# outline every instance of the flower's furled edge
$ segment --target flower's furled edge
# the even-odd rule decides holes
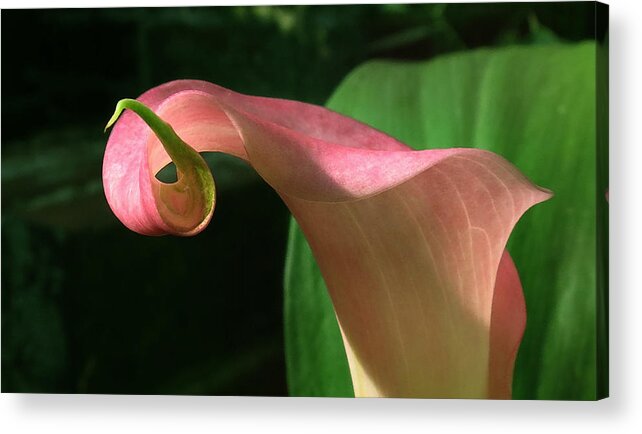
[[[525,309],[518,273],[504,248],[514,224],[529,207],[550,197],[550,192],[532,185],[513,165],[491,152],[473,149],[448,149],[415,151],[373,128],[320,107],[292,101],[245,96],[206,82],[181,80],[153,88],[138,99],[150,108],[150,113],[130,101],[130,107],[145,116],[159,115],[150,122],[156,136],[140,117],[127,110],[115,124],[106,149],[103,168],[104,190],[112,210],[128,228],[146,235],[193,235],[207,226],[214,207],[214,184],[203,171],[197,152],[212,151],[229,153],[246,161],[281,195],[306,234],[329,290],[346,345],[356,396],[509,398],[513,364],[525,324]],[[177,167],[178,183],[163,184],[154,177],[171,160],[168,151]]]

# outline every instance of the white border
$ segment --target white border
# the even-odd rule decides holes
[[[1,395],[0,400],[0,425],[5,432],[90,433],[147,432],[159,433],[217,432],[301,432],[308,433],[336,431],[403,433],[412,431],[443,433],[465,431],[477,433],[515,432],[521,434],[559,432],[599,433],[642,432],[642,313],[642,286],[637,275],[642,267],[642,256],[636,257],[636,246],[642,245],[642,216],[640,212],[640,193],[642,141],[639,134],[642,117],[639,103],[642,99],[642,44],[641,1],[614,0],[610,2],[611,113],[610,121],[611,171],[610,199],[611,215],[611,267],[610,324],[611,334],[611,398],[598,402],[516,402],[420,400],[374,400],[139,396],[72,395]],[[1,8],[160,5],[180,5],[175,1],[68,1],[0,0]],[[290,3],[274,1],[236,1],[231,4],[255,4]],[[215,4],[197,0],[185,2],[190,5]],[[338,1],[318,1],[313,3],[338,3]]]

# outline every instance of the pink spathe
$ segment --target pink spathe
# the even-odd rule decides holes
[[[330,293],[344,339],[356,396],[495,398],[510,398],[513,365],[525,325],[526,314],[520,281],[514,264],[504,249],[513,227],[526,209],[550,197],[550,193],[532,184],[510,162],[491,152],[473,149],[414,150],[371,127],[321,107],[293,101],[247,96],[205,82],[183,80],[163,84],[138,98],[171,126],[194,150],[224,152],[245,160],[278,192],[292,212],[307,237]],[[117,217],[130,229],[145,235],[193,235],[205,227],[213,214],[189,205],[179,206],[180,194],[199,195],[187,186],[172,194],[171,203],[164,203],[163,184],[154,177],[170,160],[161,144],[146,124],[129,110],[117,122],[110,136],[104,159],[103,176],[106,198]]]

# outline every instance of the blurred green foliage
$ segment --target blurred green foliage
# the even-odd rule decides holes
[[[375,58],[417,60],[478,47],[518,44],[546,44],[554,40],[578,41],[594,36],[593,3],[507,4],[322,6],[37,10],[2,10],[2,89],[2,392],[145,393],[262,395],[286,395],[283,331],[282,281],[289,214],[275,193],[244,165],[231,158],[209,156],[218,188],[218,205],[212,224],[204,233],[192,239],[142,237],[126,230],[113,216],[104,199],[101,182],[101,159],[107,137],[101,131],[118,98],[137,96],[150,87],[175,78],[201,78],[245,93],[294,99],[323,104],[346,74],[362,62]]]

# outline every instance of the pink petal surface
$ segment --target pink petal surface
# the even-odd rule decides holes
[[[489,358],[489,384],[488,397],[494,399],[506,399],[511,398],[513,370],[516,357],[526,324],[526,307],[522,287],[517,270],[508,252],[504,251],[499,266],[493,297],[491,319],[490,349]]]
[[[344,338],[356,396],[445,397],[482,397],[509,398],[513,364],[525,324],[525,309],[517,270],[504,249],[513,226],[528,208],[550,197],[550,193],[533,185],[512,164],[490,152],[473,149],[414,150],[375,129],[320,107],[298,102],[241,95],[206,82],[174,81],[151,90],[138,98],[172,126],[179,136],[197,151],[222,151],[247,161],[283,198],[305,233],[326,281]],[[157,193],[169,188],[153,176],[170,161],[158,139],[133,112],[125,112],[114,128],[107,145],[103,169],[105,192],[112,210],[128,228],[146,235],[164,234],[191,235],[203,229],[213,213],[181,206],[180,194],[198,195],[189,185],[165,194]]]

